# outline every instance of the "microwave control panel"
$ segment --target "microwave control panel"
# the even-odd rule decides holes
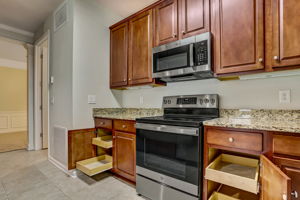
[[[204,65],[208,64],[208,41],[206,40],[202,41],[201,41],[194,44],[194,55],[195,53],[194,60],[195,58],[194,62],[196,66]]]

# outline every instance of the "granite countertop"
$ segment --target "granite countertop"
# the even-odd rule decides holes
[[[146,117],[159,116],[163,115],[163,110],[158,108],[94,108],[93,111],[93,115],[94,117],[105,118],[115,119],[130,120],[134,120],[137,118]]]
[[[205,120],[204,125],[211,126],[223,127],[232,128],[241,128],[259,130],[275,131],[296,133],[300,133],[300,110],[221,110],[220,114],[220,118],[206,121]]]

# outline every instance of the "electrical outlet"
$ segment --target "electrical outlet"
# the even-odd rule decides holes
[[[96,95],[88,95],[88,104],[96,104]]]
[[[279,102],[282,103],[291,103],[291,91],[289,90],[280,90],[279,93]]]

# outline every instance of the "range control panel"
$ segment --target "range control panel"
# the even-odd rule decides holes
[[[200,95],[196,95],[176,96],[168,96],[163,98],[163,108],[219,108],[219,96],[216,94],[201,94]]]

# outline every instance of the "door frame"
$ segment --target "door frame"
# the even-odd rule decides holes
[[[41,135],[42,129],[47,129],[48,139],[48,149],[49,147],[49,94],[49,78],[50,56],[50,30],[48,30],[35,42],[34,47],[34,53],[35,57],[34,61],[35,65],[34,76],[34,136],[35,150],[39,150],[43,149],[43,139]],[[39,88],[39,79],[40,81],[43,75],[37,70],[38,66],[41,62],[40,54],[43,47],[41,45],[46,41],[48,41],[47,64],[46,76],[47,78],[47,93],[46,91],[47,96],[45,97],[47,100],[47,105],[44,107],[42,109],[41,116],[39,113],[40,107],[38,104],[38,97],[42,95],[43,93]],[[43,113],[43,112],[47,112],[48,119],[45,122],[42,117]],[[47,127],[42,128],[42,125]]]

